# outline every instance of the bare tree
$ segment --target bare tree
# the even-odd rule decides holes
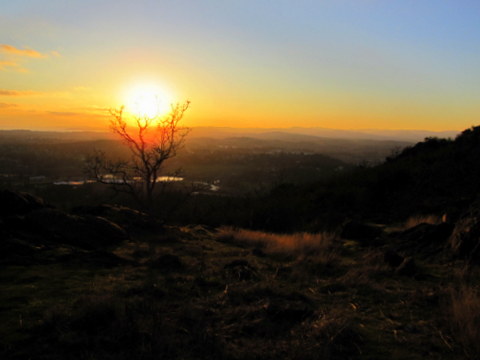
[[[186,136],[190,129],[179,125],[191,102],[181,104],[172,105],[171,110],[166,116],[135,116],[130,120],[131,125],[125,120],[124,107],[110,111],[112,117],[110,123],[111,130],[120,137],[130,150],[131,156],[129,160],[109,160],[104,152],[97,151],[87,159],[87,171],[89,175],[94,177],[100,183],[108,184],[117,191],[129,193],[144,210],[151,211],[153,206],[162,169],[165,161],[175,156],[184,143]]]

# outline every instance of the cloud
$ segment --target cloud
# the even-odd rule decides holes
[[[36,95],[40,94],[39,92],[27,90],[25,91],[12,90],[0,89],[0,96],[15,96],[13,97],[20,96],[25,96]]]
[[[22,67],[21,66],[20,64],[14,61],[2,60],[0,60],[0,71],[13,70],[21,72],[26,72],[27,70]]]
[[[10,108],[19,106],[17,104],[7,103],[0,103],[0,108]]]
[[[83,116],[86,114],[75,112],[70,112],[52,111],[47,111],[47,113],[52,115],[59,116],[69,116],[67,117],[76,116]]]
[[[103,106],[93,105],[92,106],[88,106],[83,108],[84,109],[91,112],[108,112],[112,109],[111,108]]]
[[[0,71],[12,71],[23,72],[25,73],[29,71],[21,65],[23,63],[33,58],[39,59],[40,58],[59,57],[62,55],[57,51],[52,51],[48,53],[41,53],[38,51],[28,48],[24,49],[20,49],[14,46],[6,44],[0,44]]]
[[[16,55],[25,57],[38,58],[44,58],[48,56],[35,50],[31,49],[19,49],[13,46],[6,44],[1,44],[0,46],[1,52],[8,54]]]

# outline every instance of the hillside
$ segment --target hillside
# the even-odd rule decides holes
[[[407,359],[476,359],[480,356],[478,322],[480,315],[479,263],[480,257],[480,174],[477,163],[480,153],[480,126],[466,130],[454,140],[431,138],[398,152],[380,165],[347,169],[322,180],[303,184],[280,184],[268,192],[238,196],[198,194],[183,201],[180,210],[154,217],[119,204],[98,204],[98,194],[85,187],[79,189],[83,201],[59,208],[36,196],[12,190],[0,190],[0,355],[1,359]],[[338,162],[317,154],[311,165],[318,161],[338,168]],[[292,169],[297,165],[295,154],[283,154],[282,163],[290,159]],[[268,165],[268,156],[258,154],[256,160]],[[69,197],[67,191],[56,196]]]
[[[320,230],[326,227],[335,228],[347,219],[385,223],[403,221],[412,216],[420,216],[433,214],[440,216],[446,214],[454,220],[477,198],[480,191],[480,169],[478,161],[480,157],[480,126],[466,130],[454,139],[428,138],[422,142],[404,149],[388,157],[384,163],[374,166],[357,167],[351,171],[323,180],[304,185],[290,184],[283,184],[274,189],[257,204],[254,200],[248,205],[255,208],[255,227],[273,231],[291,231],[305,229]],[[292,207],[296,209],[294,213],[288,210]],[[265,209],[274,209],[267,213]]]
[[[479,354],[471,321],[480,313],[468,303],[477,296],[472,288],[464,287],[478,277],[476,267],[467,271],[462,256],[479,254],[459,251],[458,240],[468,234],[462,224],[409,224],[399,228],[351,223],[336,233],[278,235],[227,228],[216,229],[200,226],[175,227],[162,225],[144,214],[127,208],[115,206],[83,207],[68,213],[55,209],[40,199],[26,194],[2,192],[0,306],[0,353],[3,359],[274,359],[454,359]]]

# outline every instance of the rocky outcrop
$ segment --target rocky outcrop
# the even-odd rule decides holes
[[[27,193],[21,192],[17,192],[9,190],[0,190],[0,216],[3,217],[19,215],[23,215],[28,213],[32,211],[44,208],[48,206],[43,199]]]
[[[395,243],[394,250],[401,253],[406,256],[413,256],[424,259],[446,255],[445,254],[446,245],[454,227],[454,225],[450,223],[430,224],[426,223],[422,223],[418,225],[403,231],[396,232],[389,235],[392,243]]]
[[[25,223],[31,228],[42,232],[52,240],[57,242],[69,244],[84,248],[91,249],[114,245],[128,238],[128,236],[124,229],[115,223],[102,217],[94,216],[79,216],[66,213],[56,209],[44,209],[34,211],[25,216]]]
[[[0,264],[14,264],[23,265],[55,262],[56,261],[73,263],[78,262],[82,264],[97,263],[107,266],[115,266],[122,261],[111,252],[111,248],[118,245],[129,237],[126,231],[116,223],[101,216],[89,215],[73,215],[55,208],[47,203],[42,199],[26,193],[4,190],[0,192]]]
[[[449,239],[449,244],[455,255],[464,258],[468,258],[474,260],[480,259],[480,214],[476,214],[470,213],[461,218],[456,224],[452,234]]]
[[[72,212],[77,215],[84,216],[98,216],[109,220],[118,224],[122,224],[122,227],[128,230],[152,230],[161,227],[161,223],[156,220],[147,214],[143,212],[129,208],[124,206],[116,205],[103,204],[96,206],[82,206],[74,208]]]

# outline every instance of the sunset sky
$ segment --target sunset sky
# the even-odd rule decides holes
[[[190,126],[268,127],[320,127],[346,129],[404,129],[459,130],[480,123],[480,2],[475,0],[225,0],[17,0],[1,2],[0,10],[0,129],[107,130],[108,109],[129,103],[138,88],[150,88],[165,102],[192,101],[184,122]]]

